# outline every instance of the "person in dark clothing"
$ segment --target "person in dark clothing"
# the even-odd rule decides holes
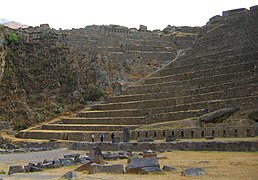
[[[99,137],[100,137],[100,141],[103,142],[104,140],[104,134],[101,133]]]
[[[111,136],[112,143],[114,143],[114,139],[115,135],[116,134],[112,133]]]

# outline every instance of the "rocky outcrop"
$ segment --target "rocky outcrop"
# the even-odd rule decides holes
[[[215,123],[220,122],[224,120],[230,116],[231,115],[240,110],[240,108],[236,107],[228,107],[230,108],[226,108],[220,109],[218,110],[204,115],[199,118],[199,119],[201,122],[210,123]]]

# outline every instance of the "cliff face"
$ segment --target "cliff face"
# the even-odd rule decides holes
[[[83,29],[63,30],[58,30],[50,29],[48,25],[41,25],[41,27],[13,30],[5,28],[0,31],[0,41],[1,45],[0,58],[0,115],[2,120],[10,122],[17,129],[23,128],[35,123],[39,123],[47,118],[60,115],[63,112],[75,111],[83,106],[80,102],[84,102],[90,94],[94,93],[94,89],[97,87],[107,94],[111,94],[115,85],[121,83],[129,83],[140,79],[148,74],[153,72],[176,57],[178,49],[187,48],[197,39],[199,32],[190,33],[178,36],[175,32],[165,33],[161,32],[157,33],[145,31],[140,31],[119,26],[90,26]],[[11,31],[15,33],[21,38],[19,43],[11,44],[4,41]],[[5,49],[9,49],[7,54]]]

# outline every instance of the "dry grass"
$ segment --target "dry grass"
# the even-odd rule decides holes
[[[241,180],[246,179],[250,180],[258,178],[258,170],[257,172],[258,164],[258,153],[256,152],[253,153],[249,152],[204,152],[182,151],[174,151],[160,154],[160,156],[165,156],[169,158],[164,160],[159,160],[161,167],[165,165],[169,165],[177,168],[177,172],[167,172],[162,174],[144,175],[130,175],[132,174],[119,175],[100,174],[92,175],[80,174],[85,177],[89,176],[92,177],[100,178],[100,179],[104,177],[108,179],[142,179],[160,179],[164,180],[173,179],[189,179],[189,177],[184,177],[179,174],[183,169],[191,167],[204,167],[206,170],[206,174],[203,176],[195,177],[191,177],[191,179],[237,179]],[[114,163],[121,163],[126,164],[121,159],[120,162],[111,162]],[[198,163],[201,161],[208,161],[208,163],[202,163]]]
[[[169,165],[178,169],[174,172],[167,172],[160,174],[139,175],[131,174],[116,175],[114,174],[97,174],[91,175],[86,172],[79,172],[77,173],[81,179],[100,179],[107,180],[111,179],[120,180],[128,180],[135,179],[133,180],[158,179],[166,180],[173,179],[189,179],[188,177],[184,177],[179,174],[183,169],[191,167],[204,167],[206,170],[206,174],[202,176],[195,177],[191,177],[190,179],[220,179],[249,180],[253,180],[257,179],[258,175],[258,152],[205,152],[183,151],[176,151],[172,152],[167,152],[158,155],[161,156],[165,156],[169,159],[159,160],[161,167],[164,165]],[[64,167],[62,168],[45,170],[42,174],[50,177],[54,175],[60,177],[67,172],[76,168],[78,166],[73,166],[71,167]],[[120,163],[126,165],[126,160],[119,160],[117,161],[109,161],[109,164],[116,164]],[[209,163],[198,163],[201,161],[206,161]]]

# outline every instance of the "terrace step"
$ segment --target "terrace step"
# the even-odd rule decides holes
[[[41,126],[41,130],[65,130],[82,131],[122,131],[124,126],[130,129],[131,130],[135,129],[139,127],[139,125],[122,125],[104,124],[86,124],[88,125],[82,124],[47,124]]]
[[[196,78],[191,79],[183,81],[175,81],[160,83],[143,85],[139,85],[129,86],[125,92],[122,93],[125,95],[132,94],[153,93],[168,91],[168,90],[173,91],[188,89],[192,89],[204,87],[208,85],[210,86],[212,85],[221,84],[230,81],[235,81],[239,79],[244,79],[252,77],[256,77],[258,70],[258,69],[253,69],[255,70],[243,71],[235,73],[220,74],[218,75],[208,77]]]
[[[163,107],[170,106],[187,103],[191,103],[201,101],[205,101],[214,100],[222,98],[226,98],[226,99],[234,97],[242,97],[250,95],[251,93],[255,93],[258,94],[258,84],[250,84],[246,86],[235,87],[228,89],[223,90],[223,89],[219,91],[206,93],[187,96],[178,97],[174,97],[163,99],[155,99],[138,101],[124,102],[102,104],[100,104],[95,105],[92,109],[95,110],[105,110],[126,109],[135,109],[133,108],[142,109],[157,107]]]
[[[207,109],[210,111],[215,111],[215,110],[227,107],[238,106],[244,108],[242,109],[255,108],[258,106],[258,96],[256,95],[247,95],[249,96],[235,98],[223,99],[222,98],[214,100],[207,101],[203,101],[191,103],[181,104],[172,106],[160,107],[151,108],[145,109],[128,109],[114,110],[94,111],[90,111],[80,112],[78,115],[86,118],[97,117],[97,116],[102,117],[115,117],[119,120],[119,117],[127,117],[125,118],[131,117],[135,118],[137,116],[145,116],[141,118],[145,118],[146,115],[152,114],[156,114],[169,112],[178,111],[194,110],[201,109]],[[107,124],[106,121],[105,124]]]
[[[78,124],[82,125],[83,124],[92,125],[96,124],[100,125],[104,124],[109,125],[120,126],[124,125],[126,126],[137,125],[148,124],[148,122],[146,122],[146,116],[138,117],[108,117],[108,113],[106,117],[99,118],[81,117],[72,117],[62,118],[60,122],[62,125],[65,124]],[[85,112],[85,115],[83,116],[87,116],[89,114]],[[94,116],[94,110],[92,113],[92,116]]]
[[[249,70],[251,69],[255,69],[255,67],[258,67],[258,58],[257,60],[243,63],[225,66],[207,69],[204,70],[192,71],[185,73],[178,74],[165,76],[154,77],[145,79],[145,84],[152,84],[164,82],[169,82],[175,80],[185,80],[189,79],[205,77],[213,75],[213,76],[216,75],[224,73],[224,72],[231,73]]]
[[[206,59],[206,61],[198,63],[198,65],[196,64],[189,64],[181,66],[166,66],[165,68],[161,69],[152,75],[154,77],[166,76],[189,72],[197,70],[199,71],[202,70],[214,68],[214,66],[216,67],[227,66],[235,64],[240,64],[245,62],[254,60],[258,61],[257,57],[258,53],[258,50],[257,52],[253,52],[245,54],[230,56],[227,57],[227,61],[223,58],[214,60],[210,60]],[[192,58],[190,61],[190,63],[192,59],[193,60]]]
[[[189,50],[182,56],[178,59],[167,65],[166,68],[174,68],[182,66],[192,65],[196,65],[202,63],[203,63],[211,61],[224,59],[224,61],[229,58],[230,61],[231,57],[237,56],[236,57],[246,56],[244,55],[246,54],[255,54],[257,53],[257,49],[256,49],[252,46],[247,46],[238,48],[234,49],[230,49],[226,48],[224,50],[216,52],[208,53],[200,55],[194,55],[196,56],[191,55],[187,55],[189,54]]]
[[[184,96],[195,95],[203,93],[213,92],[223,90],[230,88],[241,86],[244,86],[255,83],[257,82],[258,76],[256,77],[251,77],[246,79],[242,79],[233,81],[226,82],[222,84],[216,84],[212,86],[203,87],[203,88],[188,89],[186,90],[184,89],[180,91],[168,91],[153,93],[140,94],[124,95],[114,96],[106,100],[109,103],[128,102],[133,101],[139,101],[153,99],[161,99]]]

